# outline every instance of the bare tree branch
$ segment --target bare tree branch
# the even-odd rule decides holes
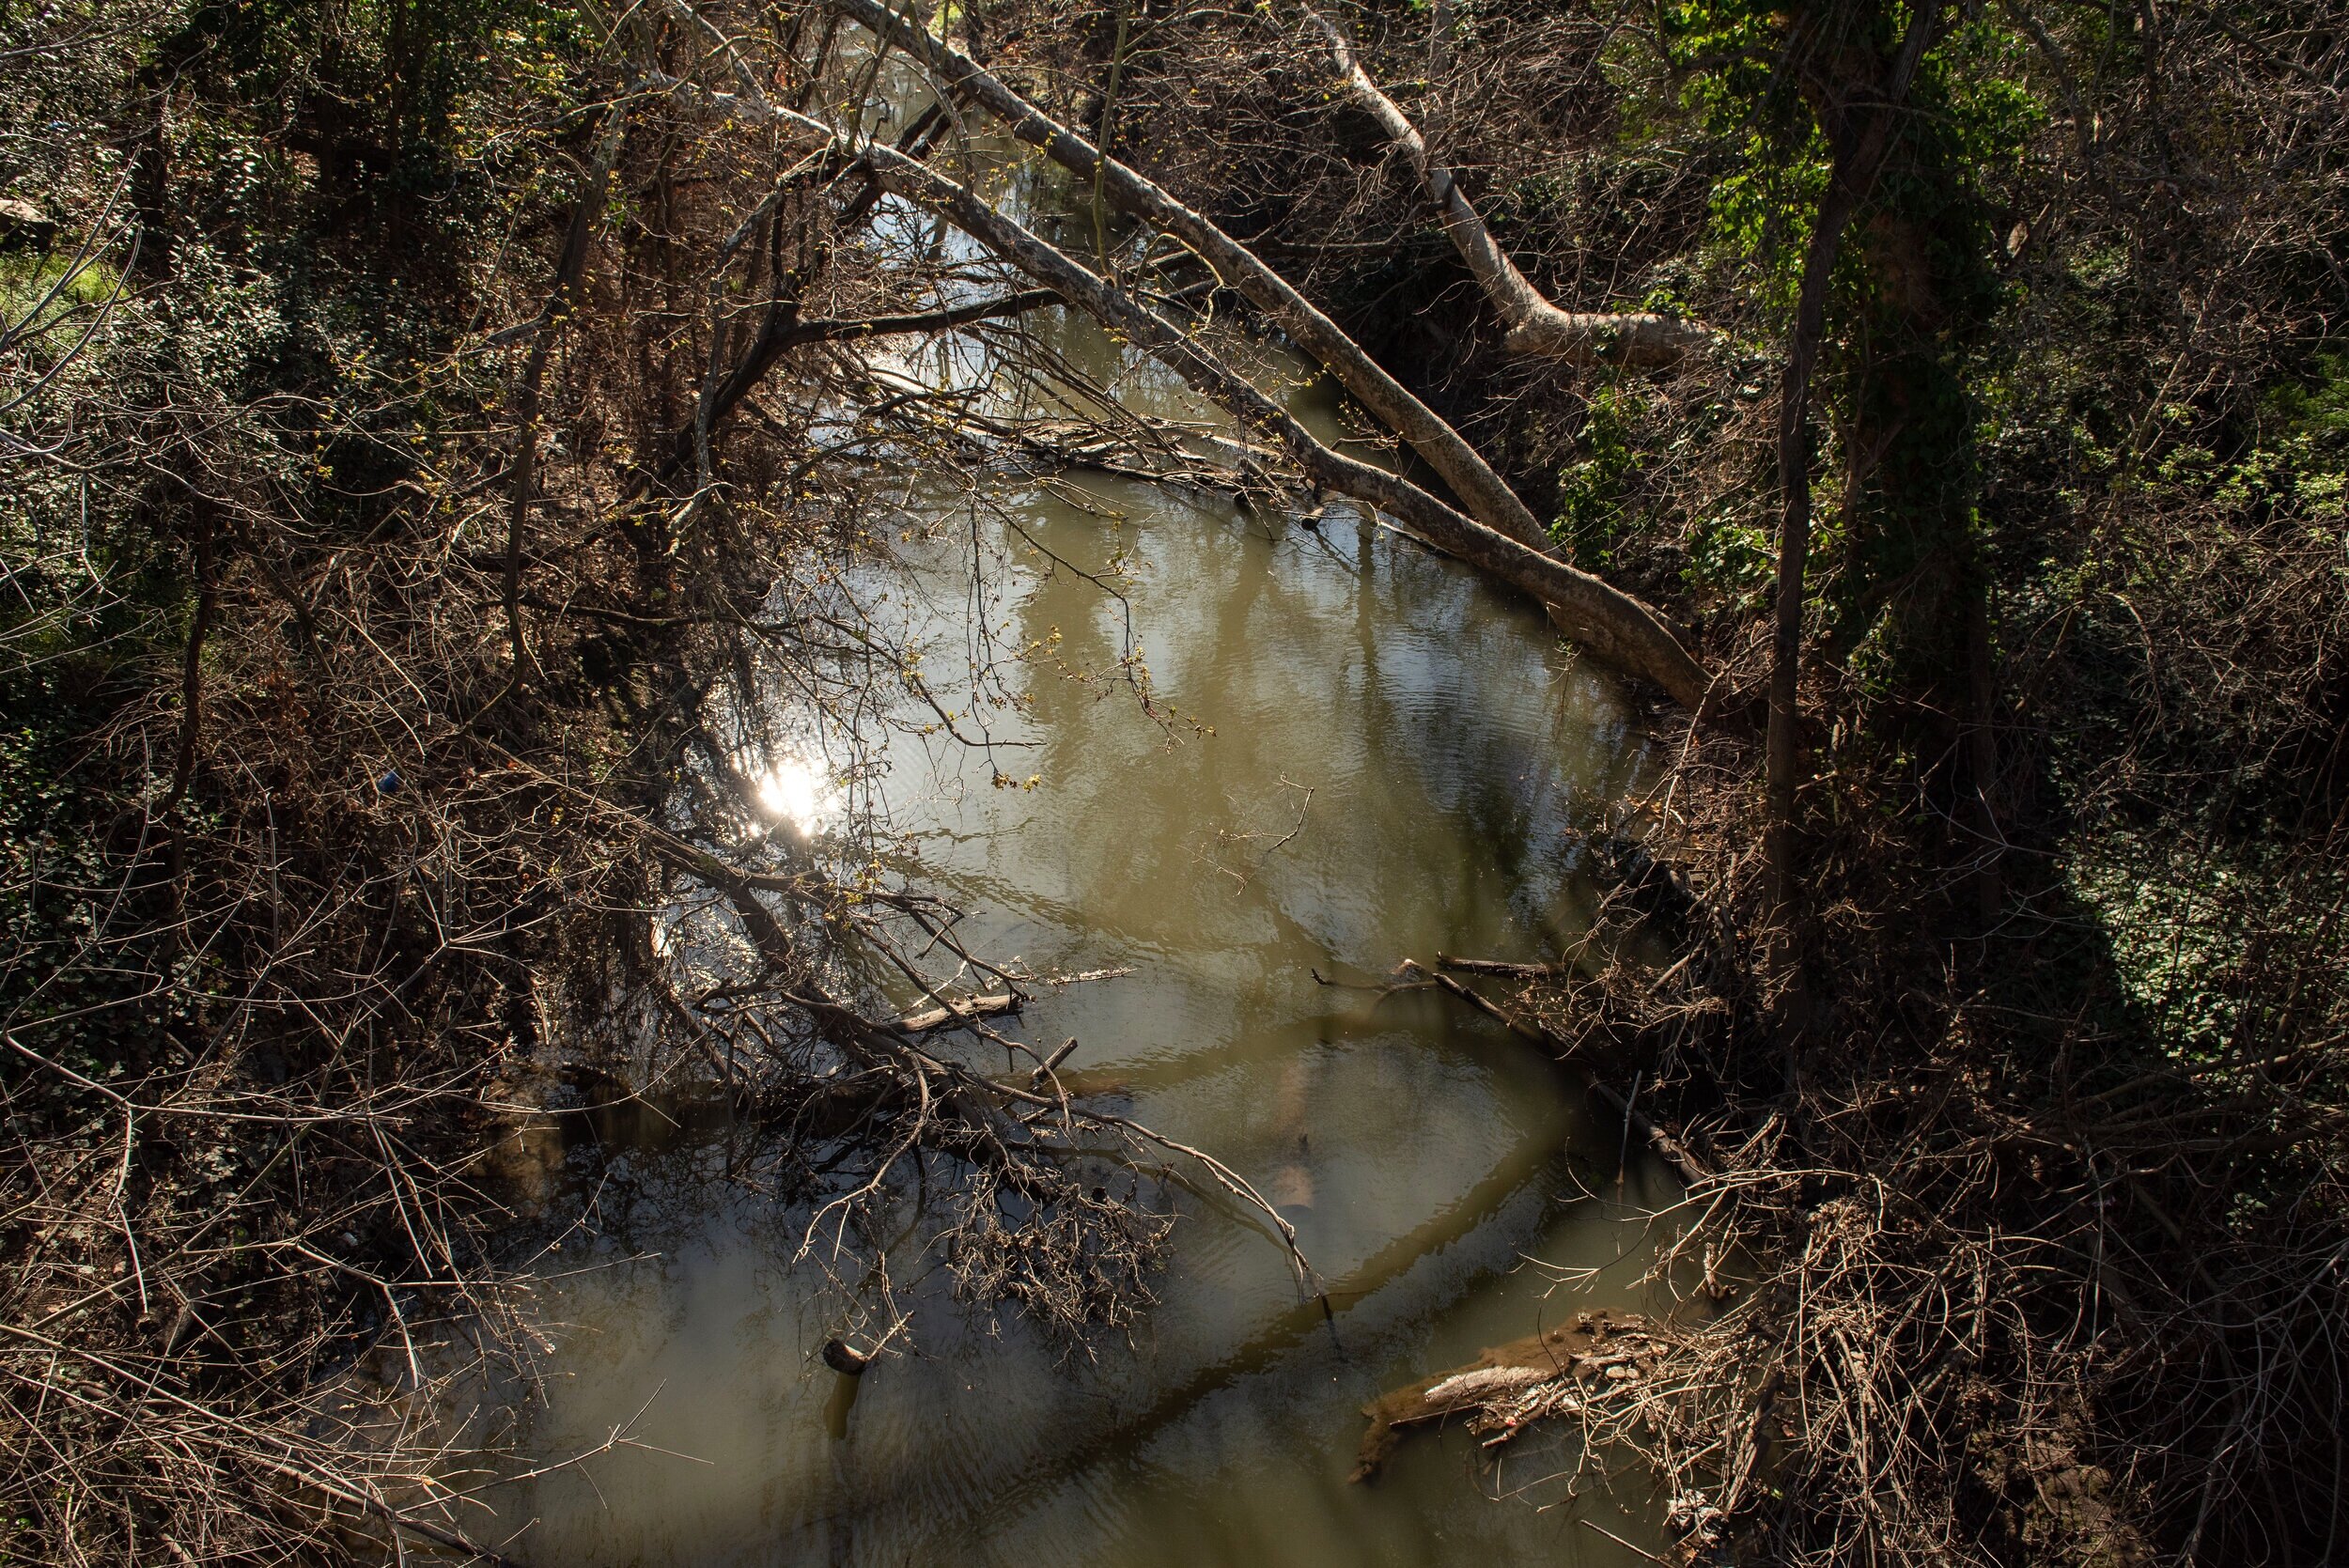
[[[1446,233],[1506,325],[1508,348],[1519,353],[1563,359],[1577,364],[1618,363],[1638,365],[1671,365],[1715,343],[1717,335],[1707,327],[1650,313],[1591,313],[1563,311],[1541,294],[1501,249],[1448,167],[1436,161],[1420,132],[1360,66],[1342,30],[1317,11],[1304,6],[1302,14],[1323,38],[1346,91],[1377,120],[1383,133],[1401,149],[1441,214]]]

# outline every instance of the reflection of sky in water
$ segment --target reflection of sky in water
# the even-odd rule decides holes
[[[1035,742],[1005,769],[1043,780],[1034,795],[995,792],[963,750],[934,736],[898,746],[889,791],[900,816],[935,824],[928,867],[996,908],[1037,910],[1032,940],[1062,926],[1077,947],[1175,924],[1175,947],[1220,946],[1280,922],[1314,938],[1330,959],[1383,968],[1432,939],[1488,941],[1532,952],[1555,929],[1579,862],[1570,827],[1621,789],[1631,722],[1603,676],[1547,644],[1533,612],[1502,605],[1458,572],[1337,512],[1322,535],[1286,524],[1278,538],[1213,511],[1162,503],[1132,536],[1132,633],[1146,654],[1161,706],[1180,714],[1163,729],[1150,722],[1119,675],[1127,612],[1081,577],[1012,551],[988,601],[1002,610],[1001,643],[1051,647],[1021,672],[1029,712],[988,715],[988,734],[1004,742]],[[1114,548],[1099,520],[1029,496],[1003,504],[1030,536],[1086,571]],[[935,657],[941,666],[965,657],[960,560],[940,563]],[[1148,491],[1102,486],[1118,502],[1137,509]]]
[[[551,1285],[549,1312],[570,1327],[531,1442],[545,1458],[594,1444],[649,1400],[638,1436],[708,1464],[622,1451],[512,1498],[528,1561],[692,1563],[1446,1564],[1488,1559],[1636,1562],[1576,1519],[1651,1542],[1639,1496],[1549,1512],[1486,1501],[1465,1441],[1415,1439],[1376,1487],[1346,1483],[1365,1399],[1592,1303],[1634,1301],[1649,1239],[1618,1204],[1615,1127],[1590,1126],[1562,1077],[1519,1042],[1437,998],[1319,985],[1377,979],[1405,955],[1548,955],[1584,918],[1573,822],[1634,782],[1641,732],[1610,682],[1462,571],[1338,511],[1319,535],[1122,483],[1088,483],[1098,511],[1008,488],[978,511],[987,623],[1004,647],[1050,647],[1007,673],[1025,707],[987,711],[995,754],[910,735],[893,748],[881,785],[898,825],[918,833],[922,877],[969,911],[961,932],[977,951],[1045,970],[1133,965],[1132,977],[1053,989],[1005,1028],[1047,1049],[1074,1034],[1071,1088],[1224,1157],[1283,1207],[1329,1287],[1334,1320],[1299,1300],[1281,1255],[1255,1228],[1188,1203],[1159,1305],[1130,1337],[1072,1356],[954,1306],[910,1245],[891,1265],[913,1313],[916,1351],[868,1373],[850,1405],[814,1354],[837,1321],[819,1269],[789,1261],[800,1216],[723,1179],[725,1149],[692,1138],[592,1168],[603,1244],[566,1267],[649,1250],[660,1255]],[[931,491],[914,502],[937,536],[912,545],[893,591],[951,708],[972,704],[947,677],[973,646],[971,496]],[[1177,720],[1155,724],[1115,674],[1127,615],[1084,577],[1128,550],[1133,630]],[[1549,1298],[1524,1258],[1610,1267],[1595,1295]],[[824,797],[818,768],[762,774],[785,815]],[[1501,1478],[1532,1482],[1563,1457],[1537,1442]],[[1625,1200],[1669,1201],[1652,1172],[1634,1170]],[[1000,1069],[1001,1052],[943,1042]],[[995,788],[998,769],[1039,787]]]

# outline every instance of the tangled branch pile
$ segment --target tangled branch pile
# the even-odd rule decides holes
[[[978,666],[966,695],[931,687],[890,595],[894,547],[978,505],[986,468],[1089,458],[1231,479],[1081,391],[985,399],[966,376],[908,376],[894,352],[953,330],[957,353],[1002,360],[993,386],[1070,380],[1018,326],[1049,297],[919,242],[863,160],[723,124],[645,82],[710,55],[690,15],[478,0],[381,8],[108,3],[11,15],[0,132],[13,185],[1,259],[6,682],[0,1189],[0,1492],[14,1551],[53,1561],[247,1560],[366,1549],[385,1530],[492,1557],[433,1444],[436,1396],[487,1361],[523,1371],[537,1346],[514,1283],[533,1262],[496,1155],[555,1063],[616,1065],[630,1090],[707,1082],[774,1129],[767,1180],[848,1271],[921,1186],[958,1288],[1068,1335],[1133,1316],[1167,1223],[1159,1189],[1183,1173],[1251,1196],[1220,1164],[1062,1094],[1050,1065],[998,1082],[924,1039],[938,1025],[982,1029],[973,986],[1017,1001],[1039,983],[967,950],[877,824],[872,758],[893,728],[938,731],[982,749],[1007,686]],[[874,90],[876,60],[840,28],[802,16],[771,39],[774,90],[799,104]],[[812,841],[765,790],[780,774],[843,807],[836,831]],[[916,154],[950,130],[935,110],[888,130]]]

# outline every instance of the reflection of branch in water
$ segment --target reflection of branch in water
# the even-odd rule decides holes
[[[1063,1445],[1039,1453],[1006,1444],[994,1450],[957,1493],[966,1510],[986,1509],[992,1529],[1006,1529],[1012,1512],[1040,1503],[1050,1492],[1088,1470],[1126,1461],[1218,1391],[1268,1369],[1326,1325],[1335,1344],[1339,1327],[1330,1309],[1345,1312],[1403,1278],[1424,1258],[1470,1237],[1533,1182],[1561,1173],[1568,1157],[1563,1139],[1530,1138],[1521,1141],[1455,1202],[1388,1243],[1328,1287],[1324,1299],[1303,1300],[1273,1315],[1253,1338],[1102,1428],[1073,1430],[1054,1423],[1041,1430],[1066,1437]],[[908,1488],[919,1486],[926,1511],[943,1513],[944,1498],[930,1485],[935,1478],[916,1454],[902,1454],[907,1472],[895,1476],[862,1475],[863,1506],[802,1524],[798,1529],[893,1514]],[[1423,1305],[1432,1312],[1454,1300],[1472,1281],[1465,1280]],[[940,1521],[930,1538],[968,1528],[968,1515]],[[932,1555],[915,1549],[913,1560]]]
[[[1089,1468],[1130,1457],[1159,1433],[1187,1416],[1210,1395],[1268,1367],[1327,1323],[1334,1342],[1338,1327],[1317,1299],[1299,1303],[1275,1314],[1252,1339],[1220,1359],[1207,1363],[1143,1407],[1100,1430],[1072,1433],[1066,1446],[1040,1456],[1003,1451],[998,1462],[1010,1475],[1004,1489],[976,1486],[970,1495],[984,1499],[995,1529],[1002,1529],[1010,1510],[1023,1506]],[[1454,1203],[1392,1241],[1326,1288],[1330,1307],[1345,1312],[1400,1279],[1424,1257],[1470,1236],[1527,1186],[1563,1163],[1564,1144],[1557,1139],[1529,1139],[1519,1143]],[[888,1507],[892,1498],[877,1496],[870,1506],[877,1512]]]
[[[1129,1097],[1180,1089],[1222,1073],[1259,1065],[1266,1058],[1299,1048],[1334,1046],[1350,1041],[1376,1040],[1391,1036],[1400,1025],[1368,1012],[1331,1012],[1294,1018],[1278,1029],[1169,1055],[1124,1063],[1115,1062],[1060,1072],[1057,1078],[1074,1096],[1115,1095]],[[1498,1039],[1471,1022],[1470,1032],[1447,1035],[1448,1048],[1465,1048],[1462,1043]],[[1244,1007],[1255,1001],[1252,991],[1237,998]],[[1441,1011],[1437,1011],[1432,1022],[1442,1023]]]
[[[1558,1038],[1537,1025],[1514,1017],[1496,1003],[1446,974],[1436,973],[1434,983],[1507,1027],[1511,1032],[1550,1051],[1559,1061],[1581,1077],[1588,1092],[1604,1102],[1625,1121],[1626,1151],[1629,1131],[1636,1126],[1657,1153],[1675,1168],[1691,1187],[1704,1184],[1712,1174],[1672,1134],[1638,1111],[1634,1104],[1602,1079],[1595,1068],[1577,1054],[1572,1044]],[[1413,960],[1405,960],[1405,968],[1410,972],[1426,972]],[[1636,1097],[1638,1080],[1635,1076],[1633,1093]]]
[[[1159,708],[1143,657],[1131,599],[1113,578],[1127,576],[1122,549],[1102,574],[1090,573],[1044,544],[1005,507],[993,507],[1003,525],[1052,563],[1097,588],[1119,606],[1122,623],[1121,646],[1116,669],[1134,693],[1143,714],[1171,733],[1171,726]]]
[[[1221,874],[1236,879],[1235,894],[1244,889],[1273,855],[1299,836],[1305,825],[1315,788],[1280,776],[1277,783],[1283,788],[1300,792],[1296,819],[1286,831],[1263,850],[1244,871],[1220,862],[1218,854],[1267,837],[1266,831],[1219,828],[1215,831],[1215,851],[1198,850],[1194,858],[1204,861]]]

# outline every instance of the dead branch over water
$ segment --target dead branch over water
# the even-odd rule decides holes
[[[1004,686],[983,669],[941,692],[882,612],[894,549],[1006,474],[1077,447],[1222,484],[1230,473],[1069,393],[1013,413],[884,363],[891,349],[946,333],[1022,372],[1015,321],[1042,297],[872,235],[882,187],[861,160],[707,132],[691,111],[627,84],[565,116],[516,106],[498,134],[545,147],[570,186],[517,197],[519,242],[496,259],[392,253],[398,270],[479,288],[482,317],[413,326],[414,364],[377,368],[365,335],[319,341],[343,379],[332,396],[235,401],[207,377],[200,303],[202,242],[54,320],[11,318],[12,474],[39,505],[28,528],[70,520],[193,558],[202,606],[186,627],[89,554],[11,555],[11,675],[36,685],[59,636],[110,619],[124,660],[70,666],[58,691],[101,722],[43,758],[112,811],[11,847],[8,894],[24,915],[5,965],[7,1279],[0,1290],[0,1482],[12,1517],[59,1560],[255,1560],[291,1549],[360,1554],[397,1538],[497,1560],[474,1475],[445,1448],[456,1391],[490,1371],[528,1387],[541,1355],[507,1146],[552,1063],[583,1062],[635,1089],[704,1080],[775,1132],[769,1186],[836,1273],[853,1281],[919,1186],[937,1188],[933,1250],[958,1293],[1074,1337],[1146,1305],[1170,1188],[1190,1183],[1288,1225],[1215,1156],[1070,1098],[1044,1056],[1019,1084],[992,1080],[939,1042],[1057,979],[1009,972],[961,943],[955,911],[890,870],[895,850],[871,810],[869,756],[891,727],[926,728],[983,749]],[[776,55],[789,102],[872,88],[871,66],[830,34]],[[819,849],[759,791],[780,765],[810,769],[841,798],[842,829]],[[639,17],[615,20],[610,47],[635,64],[691,63],[706,39]],[[92,241],[152,260],[155,225],[180,228],[167,161],[152,210]],[[35,20],[23,40],[103,70],[119,37]],[[897,130],[901,147],[927,151],[946,127],[935,111]],[[179,35],[183,70],[201,75],[202,39]],[[909,473],[938,499],[903,508]]]
[[[2330,386],[2344,297],[2328,213],[2341,198],[2342,42],[2278,13],[2266,34],[2200,11],[2088,39],[2067,14],[2017,7],[2008,63],[1967,62],[1965,21],[1929,37],[1910,12],[1798,7],[1761,38],[1675,32],[1670,17],[1611,12],[1348,15],[1344,23],[1488,231],[1554,299],[1626,302],[1672,291],[1723,338],[1724,363],[1654,378],[1530,376],[1506,342],[1511,312],[1432,225],[1423,178],[1384,161],[1395,126],[1334,106],[1283,15],[1170,19],[1127,48],[1112,149],[1283,263],[1459,429],[1490,434],[1525,498],[1659,602],[1689,604],[1721,691],[1757,696],[1770,670],[1756,642],[1779,508],[1804,501],[1839,537],[1806,551],[1812,585],[1794,600],[1782,808],[1794,906],[1781,915],[1766,889],[1757,750],[1703,729],[1668,736],[1674,767],[1593,846],[1622,888],[1599,936],[1543,975],[1456,974],[1542,1049],[1565,1050],[1701,1158],[1667,1280],[1696,1295],[1684,1361],[1592,1405],[1587,1455],[1644,1453],[1688,1547],[1781,1560],[2330,1560],[2346,1534],[2341,1446],[2343,1031],[2339,649],[2348,618],[2334,516],[2217,475],[2277,460],[2280,411]],[[1780,334],[1820,191],[1794,194],[1740,287],[1685,289],[1724,180],[1754,178],[1740,141],[1777,111],[1851,138],[1896,81],[1935,106],[1893,116],[1886,190],[1863,200],[1826,312],[1815,495],[1783,495],[1770,477]],[[1986,211],[1968,212],[1930,136],[1981,84],[2024,85],[2053,110]],[[1092,85],[1083,109],[1104,122],[1109,31],[1071,42],[1023,9],[991,19],[992,71],[1038,58]],[[1706,156],[1643,138],[1668,94],[1750,67],[1761,90]],[[1922,442],[1921,400],[1959,383],[1981,390],[1963,437]],[[2013,310],[1977,318],[1963,371],[1951,370],[1966,286]],[[1960,219],[1981,225],[1974,284],[1952,260]],[[1786,972],[1749,967],[1776,926],[1795,961]],[[1714,553],[1735,534],[1762,558],[1739,573]],[[2101,451],[2081,422],[2111,417],[2118,445]]]

